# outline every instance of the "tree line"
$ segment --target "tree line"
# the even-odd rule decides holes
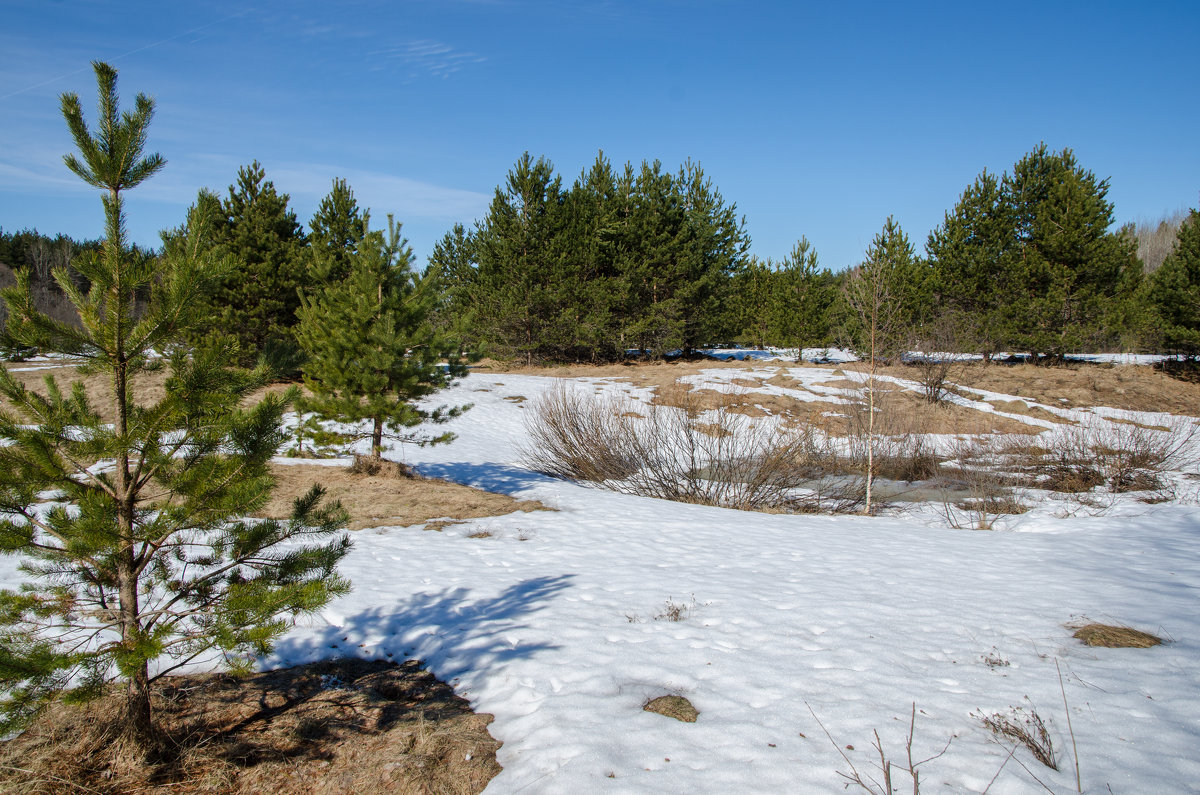
[[[486,215],[469,227],[457,223],[434,247],[421,282],[429,298],[429,326],[465,349],[525,362],[614,361],[633,355],[660,357],[721,343],[790,347],[850,346],[863,351],[864,325],[847,301],[847,286],[862,264],[836,273],[820,265],[815,247],[803,236],[782,260],[752,256],[745,220],[695,162],[668,171],[659,161],[616,167],[602,154],[568,186],[547,159],[524,153],[497,188]],[[944,348],[990,356],[1003,352],[1031,353],[1046,361],[1084,350],[1159,351],[1198,354],[1197,266],[1186,242],[1196,235],[1196,210],[1150,225],[1116,227],[1107,182],[1081,166],[1071,150],[1052,151],[1042,143],[999,176],[985,170],[968,186],[918,251],[894,219],[887,219],[863,262],[880,255],[895,262],[879,272],[895,282],[886,291],[897,307],[893,347]],[[202,189],[190,211],[208,218],[206,247],[241,264],[207,301],[207,312],[245,366],[263,357],[282,373],[297,376],[307,355],[297,337],[302,301],[344,281],[369,219],[344,180],[336,180],[305,229],[259,163],[243,166],[223,197]],[[34,269],[34,285],[50,283],[47,265],[98,244],[0,232],[0,261]],[[417,278],[411,251],[401,244],[396,261]],[[183,227],[163,233],[166,242],[187,233]]]
[[[1177,225],[1179,242],[1152,273],[1145,274],[1135,228],[1116,228],[1108,183],[1082,167],[1068,148],[1056,153],[1042,143],[1001,176],[985,171],[966,189],[919,252],[895,220],[888,217],[859,265],[836,274],[820,266],[814,246],[803,236],[782,261],[751,257],[745,223],[696,164],[688,163],[672,174],[655,162],[614,170],[603,154],[567,188],[547,160],[523,154],[496,192],[487,215],[470,229],[458,224],[435,247],[429,263],[441,285],[441,311],[472,345],[525,361],[610,361],[635,353],[656,356],[726,341],[755,346],[822,347],[843,344],[863,352],[870,330],[853,303],[852,283],[866,276],[888,282],[879,286],[889,299],[889,346],[976,352],[988,358],[1002,351],[1033,354],[1045,362],[1084,350],[1163,350],[1195,355],[1200,287],[1188,241],[1196,232],[1195,210]]]

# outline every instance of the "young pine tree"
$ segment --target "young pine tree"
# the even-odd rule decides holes
[[[1195,358],[1200,357],[1200,211],[1192,210],[1179,227],[1177,235],[1177,246],[1150,278],[1150,297],[1167,351]]]
[[[22,343],[77,358],[81,373],[102,375],[112,391],[107,405],[94,405],[79,382],[67,393],[48,377],[44,395],[24,387],[0,369],[0,391],[11,407],[0,412],[0,552],[22,556],[27,586],[0,594],[0,735],[17,727],[55,697],[78,700],[95,695],[113,676],[125,680],[121,736],[144,751],[156,744],[150,681],[187,662],[223,654],[235,665],[248,666],[247,654],[264,654],[294,615],[315,611],[349,587],[334,571],[350,544],[346,537],[327,538],[345,523],[340,507],[318,509],[318,488],[299,501],[290,522],[253,521],[242,518],[266,502],[273,484],[266,465],[283,438],[280,421],[289,397],[268,397],[252,409],[237,408],[262,375],[226,369],[227,352],[211,348],[192,357],[179,342],[198,325],[197,300],[223,268],[206,251],[202,213],[192,212],[187,233],[171,237],[160,259],[139,255],[126,244],[122,195],[164,167],[161,155],[142,156],[154,102],[139,93],[134,111],[118,112],[115,69],[95,62],[99,93],[98,129],[90,133],[75,94],[62,96],[62,110],[80,153],[64,158],[72,172],[102,192],[107,236],[100,252],[75,262],[91,287],[83,293],[63,267],[53,274],[78,311],[80,326],[55,321],[33,308],[27,279],[3,292],[9,310],[8,333]],[[161,367],[156,351],[170,355],[163,397],[153,401],[135,400],[133,377]],[[149,302],[135,311],[135,296],[149,292]]]
[[[460,413],[464,408],[424,410],[413,402],[448,385],[451,379],[467,373],[454,342],[435,331],[431,321],[435,281],[432,275],[421,280],[410,268],[411,251],[400,235],[400,228],[389,215],[388,231],[366,231],[350,259],[350,274],[342,282],[310,296],[302,296],[296,338],[309,359],[303,369],[305,383],[314,394],[301,405],[320,420],[353,423],[368,421],[372,458],[380,459],[384,435],[424,444],[450,440],[450,433],[428,439],[408,430],[424,422],[442,422]]]

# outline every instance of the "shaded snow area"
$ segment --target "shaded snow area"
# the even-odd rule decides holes
[[[392,451],[426,474],[544,502],[558,510],[475,520],[437,532],[395,527],[362,531],[342,568],[355,592],[284,638],[268,667],[338,655],[419,657],[481,711],[493,713],[503,769],[488,792],[843,792],[849,759],[861,773],[877,778],[874,730],[890,760],[903,764],[911,710],[915,703],[914,762],[945,752],[920,767],[922,791],[1015,793],[1076,790],[1066,692],[1084,792],[1184,792],[1200,782],[1200,511],[1193,497],[1171,505],[1119,504],[1100,517],[1036,508],[1002,532],[952,530],[931,512],[880,518],[756,514],[617,494],[534,475],[519,465],[525,407],[554,381],[532,376],[473,374],[438,400],[475,406],[450,426],[460,437],[444,447]],[[1060,770],[1045,768],[1025,748],[997,743],[978,716],[1035,710],[1047,727]],[[1083,619],[1135,626],[1168,637],[1169,643],[1152,649],[1085,648],[1064,625]],[[641,710],[649,698],[683,694],[700,712],[697,723],[683,723]],[[587,388],[629,390],[623,384],[583,379]],[[892,783],[911,792],[908,775],[896,770]]]

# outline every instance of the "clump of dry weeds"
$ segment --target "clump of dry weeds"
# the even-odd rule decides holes
[[[1028,749],[1036,759],[1048,768],[1055,770],[1059,769],[1051,736],[1043,720],[1036,710],[1032,705],[1010,708],[1009,713],[976,713],[975,717],[1002,743],[1014,742]]]
[[[1076,627],[1072,637],[1081,640],[1086,646],[1116,648],[1149,648],[1163,643],[1162,639],[1155,635],[1125,626],[1096,623],[1092,622]]]

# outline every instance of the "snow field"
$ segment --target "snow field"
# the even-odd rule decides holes
[[[341,568],[356,590],[283,639],[267,667],[343,655],[422,659],[480,711],[493,713],[502,771],[488,792],[842,792],[847,767],[812,712],[862,772],[874,774],[873,729],[894,761],[902,763],[911,707],[917,704],[914,755],[919,759],[947,750],[921,768],[923,791],[982,792],[1000,768],[991,793],[1045,792],[1075,791],[1073,763],[1056,661],[1061,668],[1086,792],[1185,791],[1200,779],[1200,670],[1197,666],[1200,512],[1196,505],[1119,503],[1104,515],[1064,517],[1052,500],[1016,520],[1014,533],[946,529],[931,512],[872,518],[756,514],[621,495],[545,478],[519,468],[525,406],[554,381],[534,376],[472,374],[435,401],[476,405],[450,425],[460,438],[446,446],[392,451],[427,474],[541,501],[557,510],[475,520],[437,532],[395,527],[361,531]],[[1050,728],[1062,770],[1044,769],[1023,747],[1010,755],[972,716],[1032,704]],[[1133,625],[1173,640],[1153,649],[1091,649],[1072,639],[1064,624],[1081,618]],[[701,712],[696,724],[685,724],[640,710],[646,700],[667,693],[685,695]],[[682,621],[654,620],[671,602],[686,609]],[[829,381],[829,372],[795,368],[792,377]],[[582,380],[589,389],[627,389],[601,379]],[[747,372],[713,371],[705,379],[747,377]]]

